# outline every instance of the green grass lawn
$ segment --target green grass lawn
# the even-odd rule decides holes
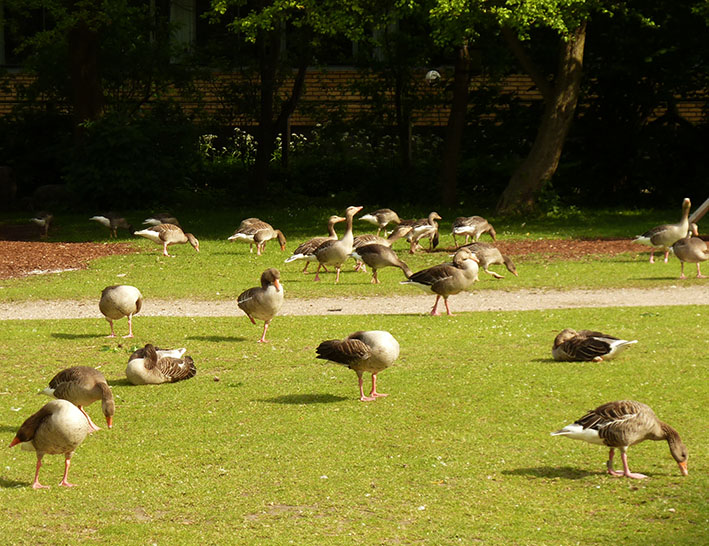
[[[100,367],[112,386],[117,404],[114,428],[89,436],[74,456],[70,477],[77,488],[59,488],[64,458],[47,455],[40,479],[53,487],[45,492],[30,490],[35,455],[15,448],[4,451],[0,477],[0,498],[5,513],[0,528],[5,544],[226,544],[413,544],[599,544],[705,544],[707,537],[707,398],[708,313],[705,306],[686,307],[585,309],[537,312],[462,313],[452,318],[415,315],[336,317],[277,317],[269,331],[270,345],[255,344],[254,327],[244,318],[142,318],[136,340],[106,340],[104,320],[3,321],[0,351],[0,426],[6,446],[23,420],[48,399],[35,395],[59,369],[80,363]],[[607,449],[548,435],[600,403],[625,397],[646,402],[680,433],[689,451],[689,476],[683,479],[664,442],[646,442],[629,450],[631,469],[651,476],[643,481],[611,478],[604,473]],[[354,372],[316,359],[314,349],[322,339],[341,337],[357,329],[388,329],[403,348],[397,364],[380,374],[379,388],[391,396],[371,403],[359,403]],[[167,347],[186,346],[198,366],[198,376],[186,382],[156,387],[129,386],[123,376],[130,350],[149,341]],[[617,360],[606,363],[556,363],[549,357],[553,336],[565,326],[595,328],[640,341]],[[96,423],[103,424],[99,403],[88,408]]]

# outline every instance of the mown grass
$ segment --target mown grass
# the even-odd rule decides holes
[[[282,209],[270,213],[263,211],[241,211],[185,212],[179,215],[184,225],[199,236],[201,243],[199,255],[188,245],[170,247],[175,258],[162,257],[159,246],[141,238],[119,238],[135,245],[138,254],[106,257],[93,261],[88,270],[0,281],[0,302],[30,299],[95,299],[106,285],[121,283],[137,285],[146,298],[189,298],[212,300],[235,297],[245,288],[257,284],[261,272],[268,267],[280,268],[289,297],[325,297],[370,296],[417,293],[415,289],[398,284],[404,277],[398,269],[387,268],[380,273],[382,285],[370,285],[370,275],[352,272],[353,262],[347,262],[341,284],[334,285],[334,274],[324,274],[322,283],[313,283],[313,274],[301,275],[302,262],[283,263],[299,243],[308,238],[323,234],[326,217],[333,211],[317,209]],[[516,260],[520,275],[517,279],[498,266],[507,277],[503,280],[495,280],[482,272],[476,289],[509,290],[524,288],[554,289],[577,288],[598,289],[608,287],[657,287],[679,282],[679,262],[673,257],[669,263],[648,264],[646,247],[639,245],[637,251],[612,257],[591,255],[563,262],[541,256],[527,256]],[[535,218],[528,221],[491,218],[501,240],[594,237],[631,237],[658,223],[674,218],[674,212],[584,212],[576,211],[562,218]],[[286,252],[280,252],[275,242],[269,243],[263,257],[249,253],[248,245],[231,243],[226,240],[243,217],[254,215],[264,218],[285,232],[289,239]],[[107,229],[87,220],[88,214],[60,217],[50,241],[108,241]],[[448,255],[453,246],[449,222],[462,211],[448,211],[441,226],[441,251],[410,256],[403,241],[394,246],[414,271],[449,260]],[[371,232],[371,226],[364,222],[355,222],[355,233]],[[132,213],[130,217],[136,226],[148,213]],[[5,217],[5,222],[19,222],[24,216]],[[404,208],[401,216],[422,216]],[[703,281],[689,279],[681,283],[685,285]]]
[[[258,332],[245,318],[137,318],[137,340],[106,340],[104,320],[4,321],[0,349],[0,429],[6,446],[23,420],[47,400],[35,395],[59,368],[77,364],[100,366],[111,384],[118,404],[114,428],[89,436],[74,457],[70,477],[78,486],[70,490],[58,487],[63,465],[61,456],[47,456],[41,477],[51,490],[31,491],[34,454],[5,449],[0,473],[1,533],[7,544],[289,544],[475,544],[705,544],[708,530],[706,413],[709,342],[704,334],[709,318],[705,305],[684,307],[585,309],[554,311],[463,313],[451,318],[414,315],[338,317],[278,317],[273,322],[268,346],[255,343]],[[630,449],[630,467],[651,477],[641,482],[604,475],[607,449],[548,435],[600,403],[625,397],[644,401],[679,431],[690,452],[690,476],[682,478],[664,442],[647,442]],[[315,359],[314,347],[325,338],[341,337],[357,329],[388,329],[402,343],[399,362],[380,375],[379,388],[391,396],[372,403],[359,403],[354,372]],[[195,379],[172,385],[137,387],[126,384],[123,373],[131,348],[149,341],[164,346],[187,346],[199,369]],[[564,326],[596,328],[639,341],[616,361],[601,364],[557,363],[549,359],[552,337]],[[98,404],[88,408],[97,423],[102,423]]]

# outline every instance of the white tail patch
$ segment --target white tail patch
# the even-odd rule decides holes
[[[598,431],[590,428],[585,429],[580,425],[576,423],[568,425],[562,429],[551,433],[552,436],[562,435],[573,439],[585,441],[594,444],[605,445],[605,443],[599,436]]]
[[[637,343],[637,340],[633,340],[629,341],[625,340],[615,340],[610,343],[610,349],[607,355],[604,356],[605,359],[609,359],[613,358],[622,352],[631,345]]]

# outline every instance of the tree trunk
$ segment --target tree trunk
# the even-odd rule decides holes
[[[471,63],[467,43],[459,48],[454,67],[453,93],[450,111],[446,129],[441,171],[439,177],[439,181],[442,193],[443,204],[447,206],[455,206],[457,198],[457,178],[464,127],[469,98],[469,86],[471,77],[470,68]]]
[[[86,121],[98,119],[102,113],[104,105],[104,98],[99,71],[99,37],[97,31],[91,29],[85,21],[80,21],[68,32],[68,41],[70,64],[70,78],[72,90],[73,112],[76,134],[79,138],[82,132],[81,124]]]
[[[550,87],[522,49],[516,37],[508,30],[502,31],[512,50],[535,81],[544,99],[544,112],[532,147],[528,155],[515,171],[497,204],[497,212],[501,214],[529,212],[535,208],[537,195],[545,183],[550,180],[556,171],[566,138],[574,118],[583,70],[583,62],[586,28],[585,21],[561,44],[558,72],[553,83]]]

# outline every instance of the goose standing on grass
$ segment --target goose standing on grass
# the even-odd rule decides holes
[[[151,344],[146,344],[143,348],[136,350],[129,358],[125,373],[129,382],[134,385],[173,383],[194,377],[197,372],[193,359],[187,355],[183,356],[186,351],[184,348],[172,350],[162,350],[155,347]]]
[[[29,220],[33,223],[40,227],[40,238],[44,239],[48,239],[48,233],[51,223],[53,220],[53,214],[46,212],[41,212]]]
[[[682,206],[682,215],[680,221],[676,224],[667,224],[658,226],[635,238],[633,241],[652,246],[649,263],[654,263],[654,253],[656,249],[660,249],[664,250],[664,263],[668,262],[669,251],[673,244],[687,235],[689,228],[689,214],[691,206],[691,202],[689,198],[684,198]]]
[[[436,316],[440,314],[437,309],[440,298],[443,297],[448,316],[452,315],[448,303],[448,297],[469,289],[478,278],[478,259],[468,250],[464,248],[457,251],[451,263],[440,264],[414,273],[407,280],[400,283],[418,286],[428,292],[436,294],[436,299],[430,314]]]
[[[193,248],[199,253],[199,242],[195,236],[191,233],[185,233],[178,225],[167,223],[157,225],[135,232],[135,234],[148,239],[158,244],[163,244],[163,255],[170,257],[168,250],[168,246],[178,244],[190,243]]]
[[[102,411],[105,417],[108,428],[112,428],[115,411],[115,404],[112,392],[103,374],[97,369],[86,366],[76,366],[62,370],[51,379],[48,387],[40,392],[51,397],[67,400],[77,406],[87,420],[91,432],[101,430],[91,419],[83,406],[87,406],[101,399]]]
[[[386,235],[386,226],[390,223],[399,224],[401,221],[397,213],[390,209],[384,208],[364,215],[359,218],[360,220],[368,222],[378,227],[376,235],[379,236],[381,231],[384,230]]]
[[[228,240],[233,241],[249,243],[251,253],[253,250],[253,245],[256,245],[257,255],[261,255],[265,249],[265,244],[270,240],[277,238],[282,251],[285,251],[286,239],[283,233],[279,230],[274,229],[271,225],[257,218],[249,218],[242,221],[239,227]]]
[[[95,215],[88,220],[97,222],[110,230],[110,238],[117,238],[117,231],[119,228],[127,230],[132,236],[135,232],[132,225],[128,223],[125,218],[113,212],[109,212],[101,215]]]
[[[63,478],[59,485],[69,487],[75,485],[68,482],[68,475],[71,458],[74,452],[87,436],[89,429],[85,416],[75,405],[66,400],[54,400],[49,402],[23,422],[9,447],[21,444],[22,449],[36,452],[37,462],[32,489],[44,489],[49,487],[39,483],[39,472],[42,465],[42,459],[45,454],[65,454],[65,465]]]
[[[492,240],[496,242],[496,232],[493,226],[484,218],[480,216],[473,216],[469,217],[459,217],[455,219],[452,225],[452,233],[454,240],[454,244],[457,248],[456,234],[465,236],[465,244],[467,244],[472,237],[476,243],[482,234],[487,233],[491,236]]]
[[[353,218],[363,207],[361,206],[351,206],[346,209],[346,229],[342,239],[324,241],[314,252],[315,256],[319,264],[314,281],[320,281],[319,274],[321,268],[327,266],[334,266],[336,271],[336,276],[335,283],[339,282],[341,267],[350,255],[353,249],[353,241],[354,239],[352,230]]]
[[[698,227],[692,222],[690,231],[685,238],[681,239],[672,245],[672,250],[681,263],[681,270],[680,279],[685,279],[684,268],[684,263],[696,263],[697,269],[697,278],[706,278],[706,276],[701,274],[700,266],[703,261],[709,260],[709,250],[705,241],[698,237]],[[697,235],[697,237],[693,237],[692,234]]]
[[[317,262],[314,252],[318,246],[329,240],[337,240],[337,235],[334,228],[335,224],[347,220],[343,217],[334,215],[329,218],[327,226],[329,235],[326,237],[318,237],[312,238],[300,244],[294,251],[292,256],[285,260],[285,264],[298,260],[303,260],[306,262],[302,273],[306,274],[310,262]]]
[[[266,333],[272,319],[280,310],[282,306],[284,298],[284,289],[280,282],[280,272],[274,268],[269,268],[262,273],[261,278],[261,286],[248,289],[240,294],[237,301],[239,308],[244,311],[253,324],[256,324],[256,319],[265,321],[262,335],[258,342],[260,343],[267,342],[266,337]]]
[[[631,345],[637,343],[637,340],[629,341],[595,331],[586,330],[576,331],[570,328],[566,328],[557,335],[553,343],[552,352],[553,358],[558,361],[593,361],[598,362],[614,358]]]
[[[143,225],[154,226],[162,224],[172,224],[180,226],[178,219],[173,215],[168,213],[157,213],[147,218],[143,221]]]
[[[480,266],[487,273],[498,279],[504,278],[503,276],[488,269],[489,266],[497,264],[504,265],[514,276],[518,276],[516,268],[511,259],[507,256],[502,254],[498,248],[491,244],[479,242],[473,242],[460,248],[466,248],[472,252],[478,258]]]
[[[388,367],[398,358],[400,350],[399,343],[388,331],[358,331],[341,340],[328,340],[321,343],[316,350],[318,359],[328,360],[348,367],[357,373],[361,401],[372,401],[379,397],[385,397],[387,394],[377,392],[376,387],[377,374]],[[363,372],[368,372],[372,374],[372,387],[369,396],[365,396],[363,388]]]
[[[103,289],[99,304],[99,309],[110,325],[110,335],[107,337],[116,337],[114,330],[113,321],[118,320],[124,317],[128,317],[129,333],[124,337],[128,338],[133,337],[132,326],[132,317],[141,310],[143,299],[142,295],[137,288],[129,285],[112,285]]]
[[[627,460],[627,451],[630,446],[646,440],[667,440],[671,454],[678,464],[682,475],[688,475],[687,463],[688,453],[676,430],[658,419],[652,409],[645,404],[630,400],[622,400],[604,404],[589,412],[575,422],[551,434],[553,437],[558,435],[610,447],[609,459],[607,463],[607,471],[609,475],[640,479],[648,476],[630,472]],[[623,466],[623,472],[616,471],[612,468],[615,448],[620,449]]]
[[[352,255],[356,260],[370,266],[373,272],[372,283],[376,284],[380,283],[377,276],[378,269],[389,267],[399,267],[408,279],[412,275],[412,271],[397,255],[389,246],[380,244],[369,244],[353,250]]]
[[[410,253],[414,254],[418,247],[420,249],[419,241],[425,238],[429,238],[429,251],[437,247],[439,239],[438,226],[437,220],[442,220],[441,216],[436,212],[431,212],[427,218],[416,221],[411,227],[411,231],[406,235],[410,243]]]

